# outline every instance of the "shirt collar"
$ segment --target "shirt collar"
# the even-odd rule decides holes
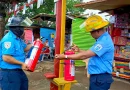
[[[108,32],[106,32],[102,34],[96,41],[100,40],[103,36],[107,36],[108,34]]]

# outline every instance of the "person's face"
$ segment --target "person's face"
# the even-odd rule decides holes
[[[92,37],[95,39],[97,39],[99,34],[99,31],[93,31],[91,32],[90,32]]]

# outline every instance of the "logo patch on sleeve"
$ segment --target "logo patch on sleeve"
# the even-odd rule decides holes
[[[8,49],[11,47],[11,42],[4,42],[4,46],[7,50]]]
[[[100,51],[102,49],[102,45],[98,44],[93,48],[97,51]]]

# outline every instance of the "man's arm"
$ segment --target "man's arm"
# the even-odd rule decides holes
[[[30,48],[34,45],[32,44],[28,44],[26,48],[23,50],[26,52],[30,50]]]
[[[84,51],[77,53],[79,54],[67,55],[67,58],[66,55],[62,54],[58,54],[54,57],[57,59],[68,59],[79,60],[83,60],[89,58],[93,56],[96,56],[96,54],[90,50],[86,50],[88,51]]]
[[[13,64],[21,65],[22,67],[22,69],[27,70],[28,70],[28,68],[26,64],[17,60],[11,56],[9,55],[3,55],[2,57],[4,61],[8,63]]]
[[[26,48],[23,50],[26,52],[30,50],[33,45],[34,44],[28,44]],[[38,37],[36,41],[41,41],[42,42]]]
[[[3,60],[8,63],[13,64],[15,64],[22,65],[23,63],[17,60],[11,56],[9,55],[3,55]]]
[[[67,59],[79,60],[83,60],[89,58],[93,56],[96,56],[96,54],[90,50],[85,51],[83,50],[81,51],[77,54],[70,55],[66,56],[69,58]]]
[[[83,53],[87,51],[79,49],[79,53]]]

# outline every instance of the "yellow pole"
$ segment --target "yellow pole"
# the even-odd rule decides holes
[[[60,47],[60,54],[64,52],[65,38],[65,31],[66,17],[66,0],[62,0],[62,9],[61,22],[61,34]],[[59,77],[63,77],[63,64],[60,64],[59,73]],[[60,63],[63,63],[63,60],[61,60]]]
[[[60,53],[61,55],[64,51],[65,39],[65,29],[66,15],[66,0],[62,0],[62,8],[61,21],[61,34],[60,47]],[[63,72],[64,68],[63,70],[63,64],[61,64],[65,62],[62,60],[60,60],[59,71],[59,78],[63,77]],[[62,88],[64,87],[60,86],[59,85],[58,90],[62,90]]]

